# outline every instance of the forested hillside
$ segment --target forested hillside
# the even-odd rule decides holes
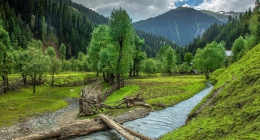
[[[214,23],[221,24],[225,23],[215,17],[196,10],[191,8],[184,8],[180,7],[180,8],[175,9],[163,14],[156,17],[134,23],[134,27],[139,30],[142,30],[148,33],[149,33],[166,37],[180,45],[185,45],[191,42],[193,38],[197,36],[201,36],[204,31]]]
[[[214,90],[195,108],[193,110],[190,115],[186,125],[179,129],[170,133],[164,135],[162,139],[199,139],[259,139],[260,133],[260,113],[259,109],[260,101],[259,95],[260,91],[259,83],[260,85],[260,62],[259,64],[260,56],[260,29],[259,31],[260,25],[260,5],[257,5],[251,13],[250,9],[244,16],[240,15],[240,20],[233,20],[222,28],[221,32],[217,36],[221,35],[222,32],[228,31],[227,35],[232,35],[232,31],[236,30],[240,30],[240,37],[236,38],[232,45],[232,53],[231,60],[233,64],[226,68],[219,69],[213,72],[211,76],[211,80],[215,85]],[[208,48],[209,44],[203,49],[198,49],[195,56],[194,61],[201,60],[197,58],[203,58],[198,54],[202,54],[205,49],[207,53],[211,52]],[[239,29],[235,26],[230,27],[233,21],[233,25],[240,25]],[[206,59],[208,60],[212,59],[213,55],[212,55]],[[207,66],[211,66],[209,63]]]
[[[142,46],[142,50],[146,52],[148,58],[149,57],[155,57],[157,53],[160,49],[160,47],[167,45],[169,45],[173,47],[175,49],[180,47],[176,44],[176,43],[165,37],[160,36],[151,34],[145,32],[140,30],[136,30],[136,34],[141,38],[145,40],[145,43],[143,47]]]
[[[232,46],[234,41],[240,36],[247,37],[247,36],[250,32],[249,27],[250,16],[251,18],[252,12],[250,8],[249,10],[244,13],[245,14],[240,13],[239,16],[232,17],[230,16],[228,21],[227,24],[220,25],[214,24],[209,27],[202,35],[194,38],[192,43],[190,43],[187,45],[186,46],[188,49],[188,51],[193,53],[194,55],[198,48],[203,48],[207,43],[211,43],[213,41],[219,42],[224,41],[226,44],[226,49],[229,50],[230,50]]]

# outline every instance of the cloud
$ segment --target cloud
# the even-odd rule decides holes
[[[217,12],[218,11],[233,11],[242,12],[246,11],[249,7],[253,8],[255,0],[71,0],[73,1],[81,4],[96,11],[97,12],[107,17],[109,17],[112,10],[115,9],[121,8],[125,9],[128,13],[130,17],[132,17],[133,21],[138,21],[157,16],[166,12],[172,9],[174,9],[183,4],[188,4],[195,7],[194,8],[209,10]]]
[[[220,11],[230,11],[241,12],[245,12],[249,7],[253,8],[255,0],[204,0],[203,3],[202,3],[194,7],[197,9],[209,10],[217,12]]]
[[[87,0],[89,1],[83,0],[71,0],[73,1],[81,4],[96,11],[97,12],[107,17],[109,17],[111,12],[113,9],[117,9],[121,7],[127,11],[129,15],[133,18],[133,21],[137,21],[145,19],[159,15],[164,13],[172,9],[176,8],[175,3],[185,1],[187,0]]]

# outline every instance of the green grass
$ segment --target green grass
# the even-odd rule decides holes
[[[151,104],[158,103],[158,102],[163,103],[167,106],[172,106],[177,103],[181,101],[185,100],[191,97],[195,94],[204,89],[206,85],[205,84],[205,80],[203,76],[199,75],[190,75],[186,76],[168,76],[149,78],[139,79],[135,79],[127,81],[128,82],[133,85],[137,85],[140,86],[140,90],[139,90],[134,94],[140,94],[140,97],[144,98],[147,103]]]
[[[124,88],[122,88],[109,96],[109,98],[104,103],[113,106],[119,104],[125,96],[131,97],[135,96],[139,94],[141,98],[143,98],[147,103],[151,104],[161,102],[159,103],[163,103],[168,106],[172,106],[177,103],[181,101],[185,100],[191,97],[195,94],[204,89],[206,85],[205,84],[205,80],[203,76],[199,75],[191,75],[187,76],[169,76],[149,77],[133,79],[128,79],[125,81],[126,85]],[[158,108],[154,107],[153,109],[160,109],[162,108]]]
[[[0,127],[12,125],[14,122],[19,121],[23,121],[26,117],[35,115],[39,113],[48,112],[52,112],[67,106],[67,102],[63,99],[73,97],[79,98],[78,92],[83,88],[82,86],[74,87],[52,87],[44,85],[41,86],[37,86],[36,89],[36,93],[32,93],[32,87],[27,88],[23,88],[21,92],[10,92],[9,94],[3,95],[0,96]],[[72,88],[73,92],[70,91]]]
[[[216,83],[214,88],[215,90],[226,85],[210,106],[204,109],[197,117],[193,119],[184,126],[183,127],[165,135],[161,138],[164,140],[170,140],[174,139],[178,140],[189,139],[199,140],[204,139],[235,139],[249,139],[256,140],[260,138],[260,95],[259,97],[260,89],[260,44],[246,54],[242,59],[237,62],[233,64],[228,68],[219,70],[213,73],[213,78]],[[208,97],[214,93],[212,92]]]
[[[128,96],[128,97],[133,95],[133,93],[135,93],[139,88],[138,86],[134,85],[127,85],[125,86],[119,90],[118,90],[110,95],[106,101],[105,100],[105,104],[112,106],[116,105],[119,103],[117,102],[123,99],[123,98]]]

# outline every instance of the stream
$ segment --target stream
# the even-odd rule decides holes
[[[189,99],[181,102],[171,107],[165,108],[167,109],[151,112],[148,116],[136,120],[124,123],[123,125],[129,128],[147,136],[151,138],[158,138],[162,136],[164,134],[179,128],[180,127],[184,125],[188,116],[188,115],[193,108],[211,91],[213,87],[211,84],[207,84],[207,88],[200,92],[195,95]],[[86,136],[74,138],[73,140],[123,140],[125,139],[114,130],[109,130],[107,131],[103,131],[91,134]]]

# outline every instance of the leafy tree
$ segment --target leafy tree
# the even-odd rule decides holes
[[[233,44],[232,49],[233,59],[234,61],[238,61],[245,53],[246,49],[245,46],[246,46],[244,38],[241,36],[237,39],[236,39],[234,43]]]
[[[212,43],[205,45],[207,46],[203,49],[198,49],[194,57],[193,62],[195,68],[200,71],[205,73],[206,79],[208,79],[210,78],[209,74],[214,70],[218,69],[219,68],[224,64],[225,58],[225,50],[222,44],[217,44],[216,42],[212,42]]]
[[[37,84],[36,80],[37,76],[40,77],[45,73],[47,72],[50,61],[49,57],[45,57],[47,56],[43,54],[42,49],[42,45],[41,41],[35,42],[30,43],[28,47],[28,50],[26,50],[27,56],[28,56],[24,67],[23,66],[23,71],[27,74],[32,77],[33,89],[33,93],[37,92],[36,91],[36,84]]]
[[[139,36],[135,35],[134,51],[133,56],[133,62],[132,66],[130,70],[130,76],[131,78],[133,72],[133,76],[138,76],[140,67],[141,67],[141,63],[143,59],[144,60],[146,57],[146,53],[141,50],[141,48],[145,43],[145,41],[144,40],[139,38]]]
[[[132,48],[131,42],[133,38],[133,29],[130,17],[129,16],[126,11],[120,8],[116,10],[114,9],[111,14],[109,23],[111,40],[115,48],[115,52],[113,52],[117,54],[117,60],[115,63],[115,71],[118,89],[121,87],[120,82],[121,78],[120,80],[121,75],[127,73],[129,69],[131,60],[132,60],[133,47]]]
[[[47,54],[49,57],[50,61],[49,68],[49,72],[52,76],[51,86],[54,86],[54,75],[59,73],[61,68],[61,63],[59,59],[57,58],[56,53],[53,47],[51,46],[50,45],[47,49]]]
[[[97,76],[99,72],[98,66],[98,63],[100,60],[99,54],[101,49],[104,48],[106,48],[109,43],[109,30],[110,32],[109,26],[105,25],[100,25],[96,28],[95,28],[92,34],[92,38],[90,42],[90,45],[88,49],[88,56],[90,60],[90,66],[91,70],[97,72]]]
[[[113,52],[115,52],[115,48],[110,46],[107,46],[107,48],[103,48],[100,52],[99,56],[100,58],[100,62],[99,60],[98,67],[99,71],[103,73],[103,77],[104,81],[105,81],[111,85],[115,84],[114,83],[115,74],[114,76],[115,71],[115,67],[114,62],[118,61],[117,60],[117,54]]]
[[[174,68],[176,64],[176,58],[174,50],[170,47],[166,50],[165,55],[165,71],[169,74],[171,75],[174,70]]]
[[[191,71],[192,69],[192,67],[190,66],[191,65],[186,62],[182,63],[182,64],[177,66],[177,69],[179,73],[186,73]]]
[[[2,20],[0,18],[0,74],[2,78],[4,86],[4,93],[8,93],[7,92],[9,88],[8,78],[8,74],[10,74],[12,69],[12,56],[10,52],[9,54],[9,50],[11,50],[10,45],[10,39],[7,31],[3,28],[2,24]]]
[[[27,76],[28,76],[26,72],[24,71],[23,67],[25,66],[26,60],[28,57],[27,55],[29,54],[25,52],[27,51],[25,51],[21,49],[20,49],[16,51],[14,51],[13,55],[14,53],[13,57],[14,55],[14,69],[16,70],[15,72],[19,73],[23,78],[23,83],[25,87],[27,83]]]
[[[148,75],[149,76],[152,74],[156,73],[157,70],[156,61],[150,58],[145,60],[144,61],[142,65],[142,71]]]
[[[64,62],[66,58],[66,48],[64,44],[63,43],[60,47],[59,51],[59,55],[62,63],[61,66],[62,64],[62,70],[64,70]]]
[[[190,65],[193,58],[193,57],[192,53],[188,52],[189,53],[186,53],[184,57],[184,61],[188,63],[188,65]]]

